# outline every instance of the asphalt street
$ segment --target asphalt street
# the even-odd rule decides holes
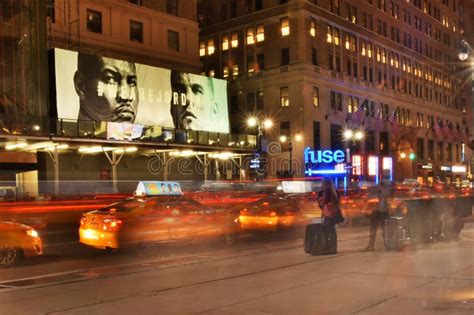
[[[467,223],[458,241],[432,243],[426,245],[408,246],[399,252],[385,252],[379,236],[376,252],[363,252],[368,240],[368,227],[346,227],[338,229],[339,251],[338,255],[312,256],[305,254],[302,248],[302,230],[279,234],[272,233],[244,235],[234,247],[228,247],[218,241],[158,244],[109,253],[83,247],[75,243],[56,243],[46,247],[45,256],[33,259],[17,267],[0,270],[0,314],[272,314],[474,314],[474,223]]]

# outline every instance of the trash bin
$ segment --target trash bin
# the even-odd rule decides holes
[[[472,196],[460,196],[456,198],[455,203],[455,213],[460,216],[463,217],[468,217],[472,216],[472,212],[473,202],[474,197]]]
[[[461,209],[462,203],[457,206],[457,198],[451,197],[439,197],[434,199],[434,211],[436,212],[439,224],[439,233],[438,237],[442,240],[451,240],[457,238],[463,226]]]
[[[437,221],[435,212],[433,210],[433,199],[423,198],[416,199],[409,199],[405,201],[407,208],[407,217],[408,233],[410,240],[416,243],[427,243],[433,241],[435,238]]]

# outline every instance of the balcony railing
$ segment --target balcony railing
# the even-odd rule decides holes
[[[98,122],[82,120],[60,119],[53,119],[46,117],[0,115],[0,136],[57,137],[61,137],[78,140],[85,139],[110,140],[107,136],[107,122]],[[167,144],[194,145],[224,148],[255,149],[257,145],[256,135],[222,133],[205,131],[187,130],[181,130],[158,126],[143,126],[143,133],[132,140],[127,140],[133,143],[148,143]]]

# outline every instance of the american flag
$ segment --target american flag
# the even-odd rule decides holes
[[[356,112],[350,114],[349,120],[351,124],[356,125],[360,125],[363,120],[365,112],[362,104],[358,109]]]
[[[388,117],[388,121],[390,122],[392,131],[393,133],[397,133],[399,131],[399,127],[397,118],[397,114],[396,110],[393,110],[391,114]]]
[[[378,108],[375,111],[375,122],[374,129],[377,131],[379,131],[383,129],[383,123],[384,125],[383,116],[383,110],[381,105],[379,104]]]
[[[443,136],[443,132],[439,124],[438,120],[435,120],[434,123],[434,129],[436,134],[438,138],[442,138]]]
[[[464,143],[470,142],[469,141],[469,135],[468,128],[466,127],[462,129],[461,134],[461,138]]]
[[[443,125],[443,132],[447,140],[449,141],[451,137],[451,131],[447,121],[445,121]]]

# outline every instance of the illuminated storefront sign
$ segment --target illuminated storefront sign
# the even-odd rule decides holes
[[[382,170],[383,176],[387,176],[387,172],[388,174],[389,180],[392,181],[393,179],[393,161],[391,157],[383,157],[382,162]]]
[[[451,171],[454,173],[466,173],[467,169],[466,166],[455,165],[457,166],[451,166]]]
[[[423,170],[432,170],[433,166],[431,163],[427,163],[429,164],[423,164],[419,165],[419,168]]]
[[[440,170],[443,171],[451,171],[451,167],[449,166],[440,166]]]
[[[353,155],[352,158],[352,174],[355,175],[362,175],[362,156],[358,155]]]
[[[320,150],[316,151],[311,149],[310,147],[306,147],[304,151],[305,165],[305,173],[307,176],[320,175],[337,175],[346,174],[345,165],[345,154],[343,150]]]
[[[369,156],[368,159],[368,175],[371,176],[377,176],[378,174],[378,157],[376,156]]]

